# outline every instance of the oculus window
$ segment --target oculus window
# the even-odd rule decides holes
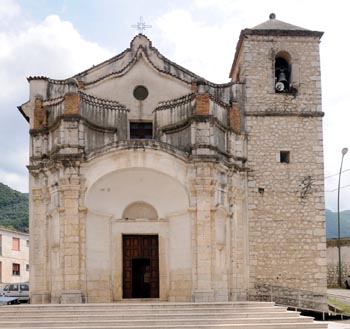
[[[149,93],[147,88],[143,86],[140,85],[134,88],[133,95],[137,100],[141,101],[145,100],[148,96]]]

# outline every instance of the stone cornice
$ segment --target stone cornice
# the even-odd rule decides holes
[[[81,103],[84,104],[88,104],[92,105],[106,109],[109,109],[121,111],[125,111],[129,112],[130,110],[128,109],[122,104],[117,101],[100,98],[95,96],[91,95],[81,92],[78,93],[81,97]]]
[[[325,113],[323,112],[303,111],[305,112],[291,111],[290,112],[284,111],[257,111],[251,112],[245,112],[244,115],[247,116],[281,116],[285,117],[286,116],[305,117],[323,117]]]
[[[158,128],[162,131],[170,133],[173,132],[179,131],[190,126],[191,123],[196,122],[208,122],[208,121],[214,124],[219,128],[222,130],[229,130],[229,126],[225,125],[218,119],[213,115],[192,115],[192,116],[185,119],[174,124],[171,124]]]
[[[153,112],[165,110],[175,108],[175,107],[190,103],[195,99],[195,95],[197,95],[193,92],[188,94],[177,98],[159,102],[157,106],[153,111]]]

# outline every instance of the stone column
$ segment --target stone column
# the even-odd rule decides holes
[[[196,239],[193,241],[195,245],[194,252],[194,263],[196,264],[193,288],[194,286],[193,299],[197,302],[201,302],[214,301],[214,293],[212,279],[212,268],[215,264],[212,264],[212,246],[211,213],[212,197],[215,191],[215,180],[211,177],[201,177],[193,179],[192,185],[196,201],[196,211],[193,219],[195,222],[193,226],[195,233]]]

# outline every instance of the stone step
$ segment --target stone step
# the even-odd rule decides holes
[[[277,329],[326,329],[328,324],[314,322],[311,317],[303,317],[297,312],[288,311],[283,307],[276,307],[273,303],[245,302],[211,303],[130,303],[122,302],[113,304],[72,304],[27,305],[5,306],[0,307],[0,329],[17,329],[21,328],[30,329],[34,328],[47,329],[89,329],[93,328],[98,329],[122,329],[146,329],[150,328],[157,329],[172,329],[201,328],[206,329],[210,328]]]
[[[66,328],[73,325],[79,325],[87,327],[95,327],[101,324],[107,327],[121,326],[127,328],[135,326],[153,326],[158,327],[168,325],[178,326],[185,325],[204,325],[208,324],[208,319],[204,318],[171,319],[142,319],[138,320],[134,319],[122,320],[108,320],[106,319],[92,320],[83,319],[67,320],[58,319],[45,321],[46,320],[28,321],[19,319],[15,322],[13,321],[1,321],[0,327],[11,328],[16,322],[16,325],[24,328],[30,326],[36,326],[39,328],[44,326],[54,328]],[[227,318],[225,319],[210,319],[210,324],[223,324],[227,325],[238,324],[260,324],[263,320],[260,318]],[[313,323],[313,318],[291,317],[286,318],[264,318],[263,321],[266,324],[275,324],[292,323],[296,324],[301,323]]]
[[[153,326],[155,325],[147,326],[149,325],[133,326],[127,327],[127,329],[328,329],[328,323],[307,323],[309,322],[302,323],[302,322],[298,324],[292,323],[285,323],[267,324],[263,323],[259,324],[225,324],[227,325],[219,324],[212,324],[200,325],[196,324],[175,326],[171,325]],[[116,325],[112,327],[108,326],[99,325],[92,328],[97,329],[124,329],[126,326],[120,326]],[[65,329],[91,329],[91,326],[85,326],[79,325],[77,326],[69,326],[63,328]],[[37,326],[26,326],[25,329],[37,329]],[[21,329],[24,327],[18,326],[16,327],[11,327],[11,329]],[[49,326],[47,327],[40,327],[40,329],[53,329]],[[5,328],[7,327],[2,327],[0,324],[0,328]]]
[[[211,313],[224,314],[228,313],[232,314],[251,313],[285,313],[285,308],[281,307],[258,308],[258,307],[242,309],[228,308],[188,308],[184,309],[178,308],[154,309],[131,309],[133,308],[125,309],[106,309],[101,307],[91,308],[78,308],[74,307],[66,308],[39,308],[39,309],[28,307],[17,306],[17,308],[0,308],[0,315],[4,313],[7,315],[28,314],[39,311],[43,314],[72,314],[78,313],[81,314],[127,314],[131,313],[134,315],[149,313],[154,314],[182,314],[185,312],[196,314],[209,314]]]
[[[201,308],[205,308],[209,309],[213,308],[217,309],[222,308],[228,309],[255,308],[262,308],[277,307],[271,302],[231,302],[209,303],[184,303],[180,302],[176,303],[166,302],[149,303],[121,302],[115,303],[109,303],[87,304],[24,304],[12,306],[10,305],[7,306],[8,309],[17,309],[18,307],[29,308],[27,309],[33,308],[37,309],[41,308],[46,309],[69,309],[73,307],[79,309],[95,309],[93,308],[102,309],[100,308],[109,309],[153,309],[166,309],[181,308],[179,309],[188,308],[194,309]]]
[[[88,320],[95,320],[99,319],[112,320],[124,320],[132,318],[135,319],[151,319],[172,318],[174,319],[179,318],[183,319],[192,318],[199,318],[206,319],[217,318],[221,319],[228,318],[258,318],[263,319],[268,318],[272,318],[276,316],[280,318],[289,318],[293,317],[298,318],[301,314],[298,312],[284,312],[273,312],[229,313],[188,313],[190,312],[182,313],[166,313],[162,314],[158,313],[152,314],[147,313],[133,314],[116,314],[111,312],[100,314],[92,314],[88,313],[84,314],[77,312],[70,312],[74,314],[63,313],[59,315],[60,319],[69,320],[83,319]],[[48,320],[52,318],[57,318],[58,314],[53,312],[50,314],[44,313],[39,315],[35,312],[28,313],[30,314],[22,313],[19,318],[23,321],[29,321]],[[1,321],[12,321],[19,319],[18,314],[11,315],[9,314],[1,315]]]

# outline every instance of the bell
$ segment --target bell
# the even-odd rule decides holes
[[[281,70],[278,77],[277,84],[276,82],[275,86],[277,92],[282,92],[288,90],[288,81],[285,74],[283,70]]]
[[[278,78],[278,82],[287,83],[288,83],[288,79],[287,81],[286,76],[284,72],[285,71],[281,71]]]

